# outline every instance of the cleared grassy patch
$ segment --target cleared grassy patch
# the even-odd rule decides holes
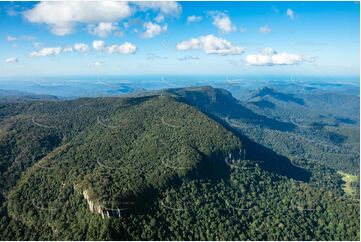
[[[355,188],[351,186],[351,184],[357,181],[358,177],[344,172],[338,171],[338,175],[339,174],[341,175],[342,179],[345,183],[342,187],[346,194],[351,195],[349,196],[353,196],[357,193],[356,192]]]

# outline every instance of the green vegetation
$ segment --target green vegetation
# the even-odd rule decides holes
[[[297,156],[306,159],[310,162],[322,163],[336,170],[343,170],[354,175],[358,175],[360,158],[359,153],[359,135],[360,131],[359,126],[359,97],[355,95],[333,91],[335,92],[316,91],[312,93],[299,93],[295,102],[295,95],[281,93],[269,88],[264,88],[254,93],[258,102],[266,102],[272,104],[272,109],[266,106],[254,105],[255,100],[251,99],[241,103],[257,114],[264,116],[294,125],[293,129],[285,130],[268,128],[251,124],[242,119],[232,119],[233,124],[239,127],[245,135],[279,153],[285,156]],[[267,96],[261,96],[267,90]]]
[[[210,88],[174,90],[167,94],[132,98],[86,98],[70,101],[44,101],[4,102],[0,103],[0,144],[1,200],[0,239],[5,240],[328,240],[359,240],[359,203],[343,193],[341,178],[330,168],[295,157],[292,162],[236,132],[226,129],[215,116],[228,112],[222,108],[230,105],[218,101],[223,99],[232,100],[226,91]],[[237,113],[237,106],[233,106],[230,116],[240,117],[250,112],[247,108],[242,113]],[[201,103],[203,113],[193,106]],[[272,127],[283,124],[270,121]],[[263,118],[253,113],[251,118]],[[214,104],[219,105],[212,110]]]
[[[339,171],[337,172],[342,176],[342,180],[346,183],[343,186],[345,193],[351,196],[356,196],[356,189],[354,186],[358,181],[359,183],[359,177]]]

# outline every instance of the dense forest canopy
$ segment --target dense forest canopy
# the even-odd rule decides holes
[[[354,139],[354,126],[330,126],[319,128],[301,128],[295,124],[265,114],[265,110],[253,108],[255,100],[245,103],[238,101],[227,91],[210,87],[174,89],[129,97],[83,98],[65,101],[45,97],[39,100],[5,99],[0,102],[0,162],[1,212],[0,239],[5,240],[234,240],[359,240],[359,194],[346,194],[341,170],[357,175],[359,153],[355,148],[346,154],[344,140]],[[317,139],[327,141],[332,136],[334,153],[341,162],[336,163],[332,158],[327,164],[329,151],[313,145],[315,134]],[[276,92],[274,98],[288,99],[296,105],[303,105],[299,98]],[[252,98],[261,98],[273,90],[266,89]],[[358,188],[359,183],[349,184],[348,188]],[[297,154],[302,149],[309,157]],[[273,103],[275,109],[279,103],[272,99]],[[296,140],[296,135],[304,137]]]

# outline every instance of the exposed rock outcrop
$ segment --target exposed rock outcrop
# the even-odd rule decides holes
[[[97,203],[92,201],[87,190],[84,190],[83,193],[84,199],[86,199],[89,209],[92,213],[99,214],[101,215],[103,219],[108,218],[112,218],[116,217],[120,218],[121,216],[121,212],[127,209],[114,208],[116,209],[110,208],[106,208]]]

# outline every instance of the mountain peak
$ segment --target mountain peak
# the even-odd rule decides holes
[[[273,88],[269,87],[263,87],[255,92],[255,94],[249,99],[255,101],[256,98],[258,102],[259,101],[263,100],[266,98],[270,97],[276,101],[291,102],[295,103],[299,105],[303,105],[305,104],[303,99],[297,97],[296,98],[294,94],[284,93],[278,91]]]

